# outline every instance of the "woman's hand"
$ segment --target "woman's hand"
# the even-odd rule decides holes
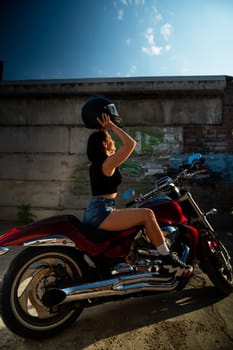
[[[97,120],[101,126],[105,129],[113,130],[112,129],[115,124],[111,121],[111,120],[109,115],[105,113],[102,113],[102,119],[98,118],[97,119]]]

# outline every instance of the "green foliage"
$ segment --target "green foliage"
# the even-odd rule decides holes
[[[138,176],[140,173],[140,168],[141,168],[139,164],[134,160],[128,160],[128,161],[121,165],[120,168],[122,170],[123,174],[130,176]]]
[[[152,132],[146,131],[141,133],[141,149],[142,153],[153,153],[153,151],[154,147],[159,145],[163,143],[164,141],[164,136],[162,132],[156,131],[158,132]]]
[[[18,206],[17,207],[18,210],[17,215],[18,223],[21,225],[27,225],[33,222],[35,217],[36,217],[31,211],[31,205],[29,204],[23,204]]]

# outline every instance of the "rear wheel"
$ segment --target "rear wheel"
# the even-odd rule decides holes
[[[11,331],[23,337],[36,338],[44,338],[52,335],[65,328],[75,321],[82,311],[82,305],[73,309],[66,307],[59,309],[55,312],[50,312],[50,309],[44,306],[42,302],[42,297],[48,287],[73,282],[82,281],[84,271],[83,267],[77,259],[77,253],[60,247],[40,247],[27,249],[17,256],[10,266],[3,279],[1,285],[0,297],[1,313],[2,320]]]
[[[230,294],[233,290],[233,271],[231,262],[231,258],[225,246],[220,242],[219,243],[218,247],[211,252],[211,256],[209,260],[202,266],[203,271],[206,273],[212,282],[220,292],[226,295]]]

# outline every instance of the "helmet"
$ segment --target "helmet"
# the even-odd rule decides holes
[[[82,108],[82,119],[87,128],[93,129],[97,129],[102,127],[101,126],[97,120],[97,117],[101,119],[102,113],[105,113],[109,115],[112,122],[121,127],[123,125],[122,120],[122,118],[120,117],[116,107],[114,103],[108,99],[102,96],[95,96],[97,97],[93,97],[86,102]]]

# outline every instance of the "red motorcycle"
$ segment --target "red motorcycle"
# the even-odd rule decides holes
[[[183,288],[190,279],[180,279],[172,275],[164,274],[161,261],[156,250],[152,247],[145,234],[143,227],[135,227],[119,232],[110,232],[93,229],[85,225],[76,217],[72,215],[62,215],[48,218],[34,223],[22,228],[15,228],[0,237],[0,258],[1,266],[4,272],[1,279],[0,294],[0,308],[2,320],[11,331],[23,337],[36,338],[43,338],[48,337],[62,330],[76,320],[84,308],[108,301],[117,300],[135,295],[145,295],[152,292],[166,292]],[[199,160],[192,156],[192,164],[184,170],[173,180],[169,177],[165,176],[158,180],[152,190],[144,195],[136,197],[128,206],[133,204],[140,207],[149,207],[153,209],[171,250],[175,250],[181,259],[190,264],[198,264],[207,275],[220,292],[226,295],[233,291],[233,275],[230,255],[207,219],[207,214],[216,212],[213,208],[209,213],[202,212],[190,193],[180,188],[183,180],[193,178],[204,171],[198,167]]]

